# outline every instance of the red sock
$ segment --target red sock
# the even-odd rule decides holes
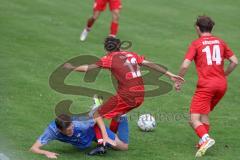
[[[118,26],[119,26],[117,22],[113,22],[112,21],[111,26],[110,36],[114,36],[115,37],[118,31]]]
[[[101,131],[98,125],[96,123],[94,126],[94,130],[97,140],[99,144],[102,144],[103,139]]]
[[[207,131],[208,133],[210,129],[210,125],[205,123],[202,124],[205,126],[205,127]]]
[[[110,126],[110,130],[114,132],[115,134],[117,132],[119,124],[119,122],[113,119],[112,120]]]
[[[204,125],[199,125],[196,129],[195,127],[195,131],[197,135],[201,138],[204,136],[202,135],[208,134],[208,133]]]
[[[87,29],[89,29],[90,31],[90,29],[93,25],[95,21],[95,19],[91,17],[91,18],[88,19],[87,24]]]

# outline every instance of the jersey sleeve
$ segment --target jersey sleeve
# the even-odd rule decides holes
[[[142,55],[138,55],[137,58],[137,62],[138,64],[142,64],[145,59],[146,58]]]
[[[47,128],[46,128],[44,132],[38,139],[38,140],[42,145],[46,145],[47,144],[51,141],[56,139],[56,137],[52,131],[51,131],[49,127]]]
[[[233,51],[230,49],[226,43],[224,43],[224,58],[228,59],[234,55]]]
[[[185,59],[187,59],[191,61],[194,59],[197,52],[197,50],[194,44],[195,43],[191,43],[188,49],[188,50],[185,55]]]
[[[100,60],[96,62],[96,66],[97,65],[104,68],[111,68],[111,58],[109,56],[105,56],[100,59]]]
[[[134,57],[135,57],[138,64],[142,64],[145,59],[145,56],[141,55],[136,54],[138,53],[133,53]]]

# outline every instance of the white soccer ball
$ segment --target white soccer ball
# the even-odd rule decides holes
[[[137,124],[140,129],[140,130],[144,131],[148,131],[146,132],[154,130],[156,126],[156,122],[154,117],[152,115],[148,114],[144,114],[140,116],[138,120]]]

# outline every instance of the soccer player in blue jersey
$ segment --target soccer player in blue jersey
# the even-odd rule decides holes
[[[47,144],[51,141],[56,140],[66,143],[68,143],[81,150],[82,150],[91,146],[92,142],[96,142],[96,138],[94,130],[95,121],[93,118],[73,117],[67,115],[63,114],[59,116],[54,120],[50,123],[43,133],[32,146],[30,150],[31,152],[44,155],[49,158],[56,159],[60,154],[42,149],[43,146]],[[118,128],[118,134],[113,133],[109,128],[106,128],[107,133],[109,138],[114,142],[115,146],[107,144],[114,149],[121,150],[128,150],[128,121],[126,116],[120,118],[120,124]],[[102,154],[106,152],[105,148],[97,147],[94,153],[98,154]]]

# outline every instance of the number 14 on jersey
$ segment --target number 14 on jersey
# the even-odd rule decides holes
[[[215,63],[216,61],[216,65],[221,65],[222,60],[221,56],[220,47],[219,45],[213,45],[213,47],[212,52],[210,46],[206,46],[203,50],[202,48],[202,52],[206,53],[207,64],[210,65],[212,65],[214,61]]]

